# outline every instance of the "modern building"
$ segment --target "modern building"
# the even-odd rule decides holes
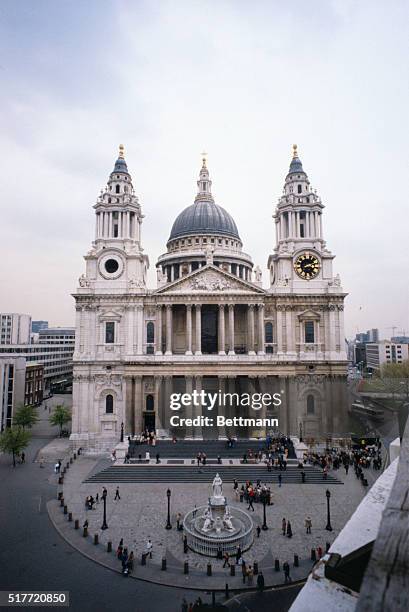
[[[0,345],[11,345],[29,343],[30,341],[31,325],[31,317],[30,315],[15,313],[0,313]]]
[[[395,343],[388,340],[384,340],[377,343],[366,343],[366,353],[367,367],[373,369],[380,369],[382,365],[392,363],[401,363],[409,358],[408,351],[409,347],[408,344],[399,343]]]
[[[20,357],[4,356],[0,355],[0,432],[12,425],[13,417],[17,406],[24,403],[25,395],[25,387],[26,365],[25,359]]]
[[[409,344],[409,336],[401,335],[403,336],[396,336],[391,338],[391,342],[399,344]]]
[[[25,392],[24,405],[37,406],[41,404],[43,400],[44,380],[44,365],[36,362],[30,362],[26,364],[25,387]]]
[[[48,321],[38,320],[34,321],[32,321],[31,328],[32,333],[37,333],[41,330],[47,329],[48,327]]]
[[[97,451],[110,449],[118,439],[122,422],[127,434],[155,428],[159,436],[176,435],[180,438],[252,437],[265,435],[266,427],[218,427],[216,416],[277,417],[281,432],[315,437],[342,430],[342,419],[347,410],[346,393],[347,356],[345,351],[343,314],[345,294],[338,274],[334,275],[332,267],[334,257],[324,240],[323,203],[311,186],[294,145],[293,157],[274,216],[275,250],[268,260],[269,286],[263,289],[261,269],[253,265],[251,256],[245,252],[236,223],[230,214],[215,202],[207,164],[204,158],[197,183],[198,189],[194,202],[177,216],[166,244],[166,250],[157,261],[157,287],[150,289],[146,283],[149,260],[142,247],[141,230],[143,215],[121,147],[107,186],[95,204],[95,240],[85,257],[86,267],[74,296],[76,304],[76,337],[74,359],[72,444]],[[169,401],[171,393],[190,393],[194,390],[237,394],[280,393],[282,402],[280,406],[263,407],[257,414],[252,408],[218,404],[213,408],[214,425],[210,427],[170,427]],[[207,405],[185,407],[179,416],[196,418],[208,414]]]
[[[359,343],[369,343],[367,342],[375,343],[379,342],[379,331],[376,327],[372,329],[367,331],[356,334],[356,341]]]

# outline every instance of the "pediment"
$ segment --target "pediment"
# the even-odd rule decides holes
[[[308,309],[298,314],[298,319],[301,320],[319,320],[321,317],[320,313],[311,309]]]
[[[156,290],[155,294],[199,294],[220,293],[227,294],[231,293],[264,294],[265,290],[252,283],[239,278],[211,264],[207,265],[191,273]]]
[[[102,312],[98,315],[98,319],[100,322],[103,321],[118,321],[122,318],[122,313],[114,310],[110,310],[108,311]]]

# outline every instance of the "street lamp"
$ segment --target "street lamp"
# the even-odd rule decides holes
[[[267,490],[265,490],[261,492],[261,499],[263,506],[263,521],[262,530],[268,530],[268,527],[266,523],[266,506],[268,499],[268,494]]]
[[[172,526],[170,520],[170,506],[171,490],[169,489],[167,489],[167,494],[166,492],[168,504],[167,507],[167,523],[165,528],[168,530],[172,529]]]
[[[124,424],[122,421],[121,425],[120,438],[120,442],[123,443],[124,441]]]
[[[105,530],[108,529],[108,526],[106,518],[106,504],[107,492],[108,491],[104,490],[102,495],[103,505],[104,506],[103,511],[103,523],[101,527],[101,530]]]
[[[327,504],[327,524],[325,529],[328,531],[332,531],[333,530],[331,525],[330,518],[330,498],[331,494],[329,490],[327,488],[326,492]]]

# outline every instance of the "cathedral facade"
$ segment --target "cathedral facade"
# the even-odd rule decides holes
[[[269,287],[263,287],[261,271],[244,250],[237,227],[231,215],[214,201],[206,158],[202,163],[194,203],[180,213],[173,224],[164,254],[156,261],[157,288],[147,288],[148,258],[142,247],[141,228],[144,216],[129,173],[122,146],[107,184],[95,204],[95,236],[91,249],[85,257],[86,267],[74,296],[76,305],[76,343],[74,357],[72,445],[97,452],[111,449],[119,440],[122,424],[126,436],[153,428],[159,436],[185,438],[257,437],[266,435],[266,430],[249,427],[187,426],[174,428],[170,426],[170,395],[198,391],[245,394],[265,393],[281,395],[281,405],[264,407],[255,415],[251,408],[240,408],[240,416],[278,419],[280,433],[315,439],[342,430],[346,404],[346,365],[343,314],[345,296],[338,276],[333,273],[333,255],[326,246],[323,229],[323,203],[311,187],[294,144],[291,164],[273,217],[276,245],[268,260]],[[184,406],[179,414],[187,419],[209,414],[208,405]],[[219,404],[212,409],[212,415],[234,416],[238,411],[233,407]]]

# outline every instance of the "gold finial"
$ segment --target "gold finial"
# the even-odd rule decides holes
[[[124,146],[125,145],[121,144],[119,146],[119,158],[124,158]]]
[[[293,158],[294,158],[298,157],[297,146],[297,144],[293,144]]]
[[[203,151],[201,154],[202,156],[203,167],[208,167],[206,166],[207,160],[207,152]]]

